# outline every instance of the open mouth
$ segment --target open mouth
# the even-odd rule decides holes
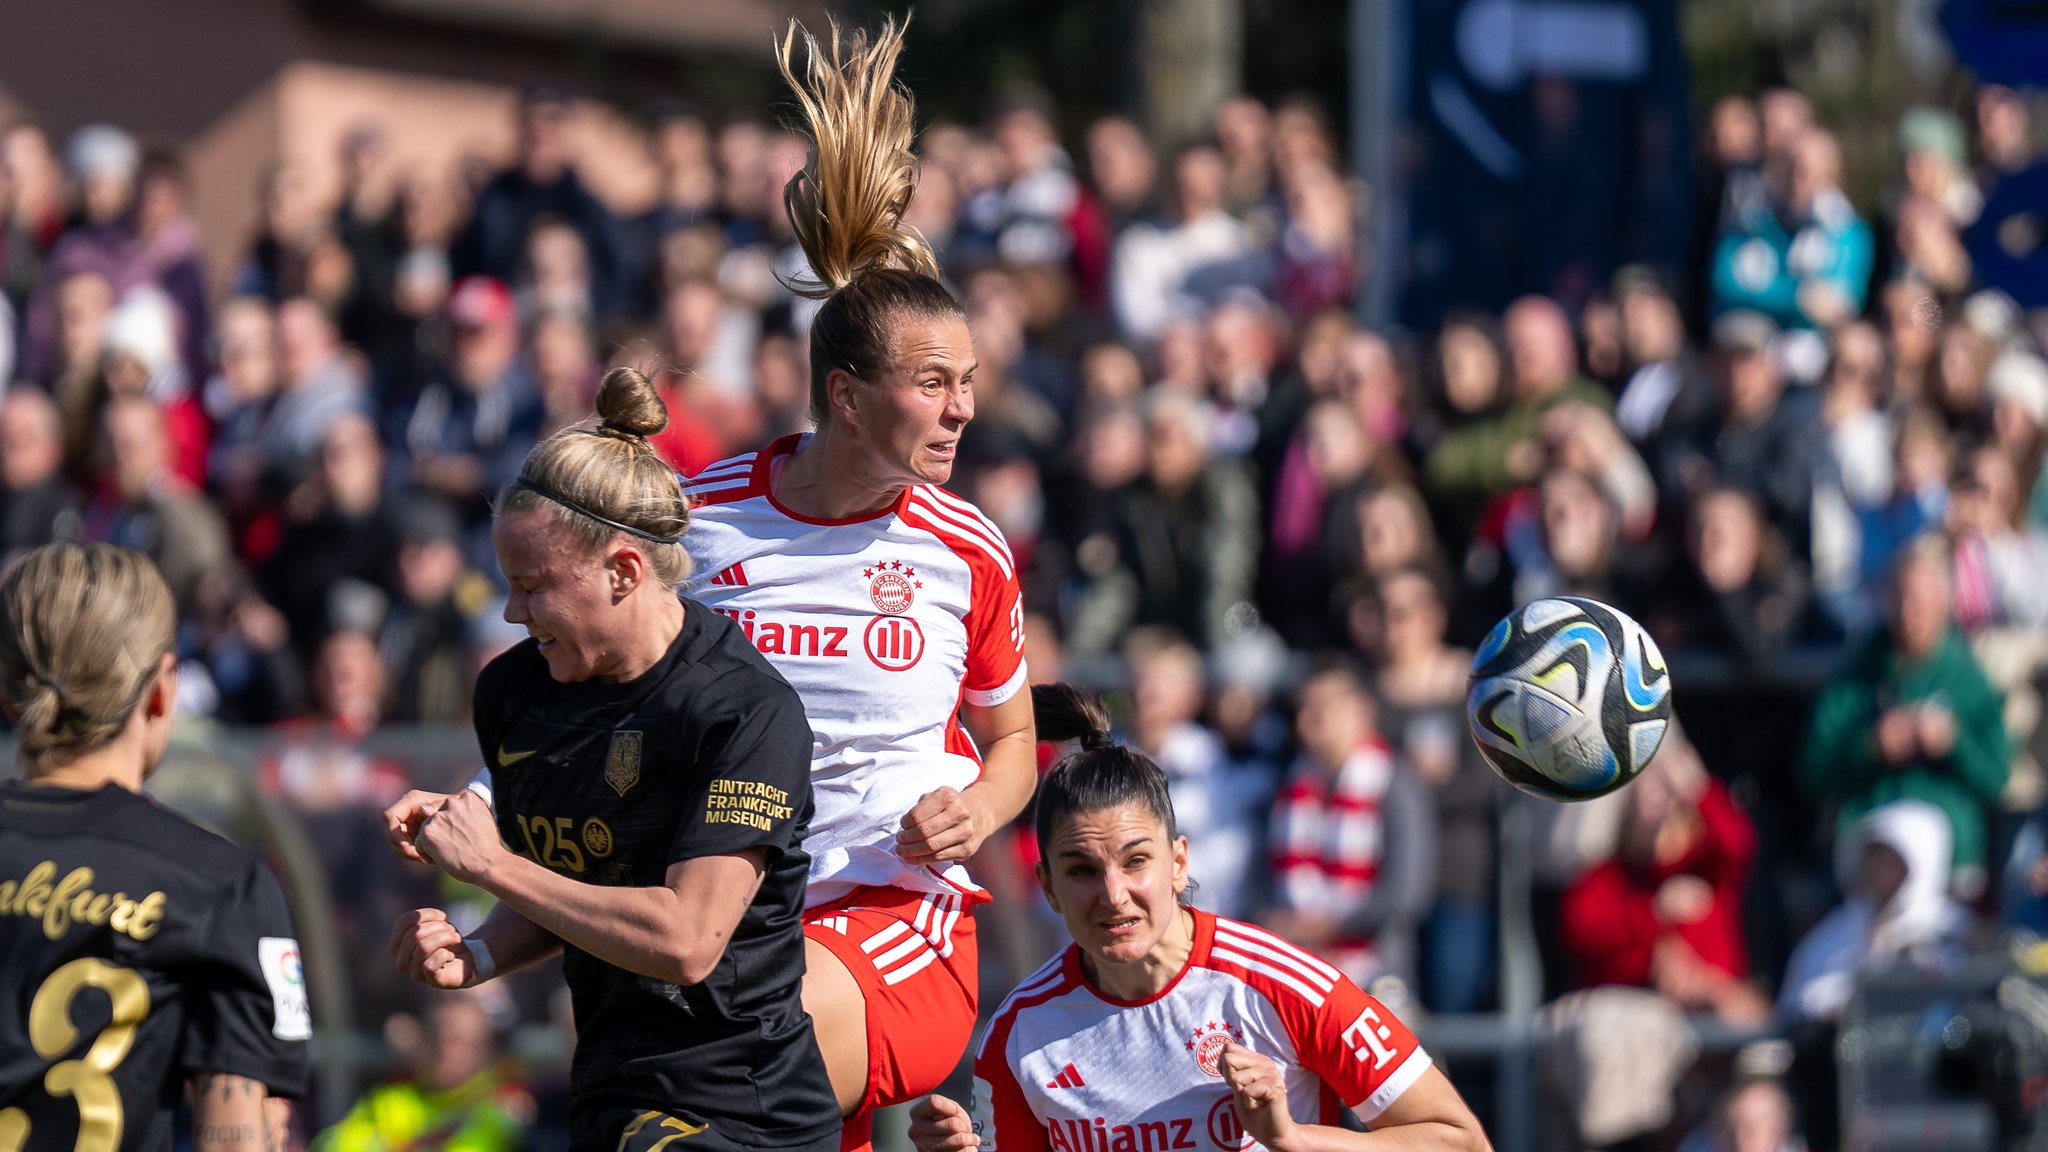
[[[1133,916],[1119,918],[1103,922],[1099,925],[1105,932],[1113,936],[1120,936],[1132,934],[1138,929],[1142,922],[1141,918]]]
[[[530,631],[529,635],[538,642],[539,649],[544,652],[554,647],[556,641],[553,636]]]
[[[957,439],[952,441],[934,442],[927,444],[927,450],[936,457],[949,460],[955,457],[957,450]]]

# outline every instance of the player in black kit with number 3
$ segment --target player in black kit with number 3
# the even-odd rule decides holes
[[[578,1036],[571,1077],[572,1148],[578,1152],[837,1149],[840,1115],[800,995],[804,958],[800,918],[808,859],[801,846],[811,812],[811,733],[798,697],[729,620],[675,594],[690,565],[680,542],[689,511],[677,478],[646,441],[667,416],[648,380],[629,368],[608,374],[596,399],[602,425],[561,430],[536,447],[498,503],[493,538],[510,590],[505,616],[532,636],[492,662],[478,679],[473,716],[490,781],[450,797],[412,792],[387,812],[387,830],[397,850],[492,892],[502,902],[473,936],[464,939],[437,909],[402,917],[392,944],[400,969],[433,987],[464,987],[562,951]]]
[[[174,606],[164,580],[142,554],[112,545],[60,543],[30,551],[0,577],[0,704],[14,725],[20,778],[0,785],[0,1152],[169,1152],[177,1108],[190,1091],[195,1152],[276,1152],[289,1116],[280,1098],[298,1096],[304,1082],[310,1019],[293,928],[279,887],[259,858],[163,809],[137,794],[166,749],[176,689]]]

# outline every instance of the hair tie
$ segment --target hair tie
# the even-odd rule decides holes
[[[1085,751],[1095,751],[1110,748],[1115,745],[1110,732],[1101,730],[1090,730],[1081,737],[1080,746]]]
[[[663,536],[604,516],[573,500],[556,490],[522,476],[514,481],[514,487],[532,492],[546,499],[615,529],[656,544],[672,545],[680,542],[680,536]]]
[[[643,435],[616,423],[610,420],[604,420],[599,424],[599,429],[604,432],[609,432],[623,438],[640,439],[647,439]]]

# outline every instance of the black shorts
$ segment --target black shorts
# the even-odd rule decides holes
[[[788,1149],[792,1152],[837,1152],[840,1137],[836,1129],[824,1138],[803,1142],[742,1143],[719,1131],[716,1122],[692,1121],[657,1109],[613,1104],[572,1110],[570,1152],[765,1152],[769,1148]]]

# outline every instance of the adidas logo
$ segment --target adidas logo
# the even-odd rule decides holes
[[[1046,1084],[1047,1089],[1074,1088],[1085,1086],[1085,1081],[1074,1064],[1068,1063],[1059,1073],[1056,1078]]]
[[[737,562],[718,573],[709,583],[715,586],[743,587],[748,585],[748,580],[742,564]]]

